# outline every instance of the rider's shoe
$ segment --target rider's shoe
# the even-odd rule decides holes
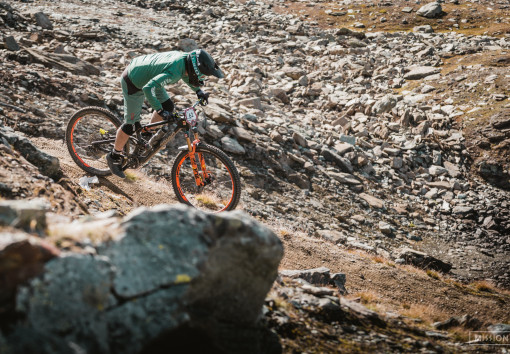
[[[111,152],[106,155],[106,159],[108,164],[108,166],[113,174],[121,178],[125,178],[126,177],[122,169],[122,157],[120,156],[116,157],[112,156]]]

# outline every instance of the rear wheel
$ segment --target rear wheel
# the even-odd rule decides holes
[[[76,112],[71,118],[67,126],[66,133],[66,142],[70,155],[78,166],[86,172],[99,176],[106,176],[111,174],[106,161],[106,154],[112,150],[116,136],[116,132],[121,123],[119,119],[106,109],[98,107],[86,107]]]
[[[215,147],[201,143],[196,149],[195,157],[197,161],[198,171],[201,177],[206,180],[206,186],[197,186],[190,160],[189,151],[181,151],[175,159],[172,169],[172,183],[174,191],[179,201],[205,211],[216,212],[232,210],[236,207],[239,201],[241,190],[241,186],[239,174],[235,166],[225,153]],[[199,160],[201,156],[205,163],[205,173],[201,168]],[[204,178],[206,174],[209,178]]]

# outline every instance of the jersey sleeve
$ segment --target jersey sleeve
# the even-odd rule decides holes
[[[169,73],[163,73],[156,76],[149,81],[142,89],[147,100],[149,104],[154,110],[158,111],[162,109],[162,105],[158,100],[156,94],[156,89],[164,89],[165,82],[174,82],[179,79],[175,74]]]

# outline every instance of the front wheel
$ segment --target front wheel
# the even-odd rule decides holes
[[[175,159],[173,164],[171,176],[173,188],[179,202],[184,203],[205,211],[216,212],[232,210],[236,207],[239,201],[241,192],[241,186],[239,174],[235,166],[225,153],[215,147],[201,143],[196,149],[195,158],[197,162],[199,174],[205,182],[205,185],[197,186],[190,159],[189,151],[181,151]],[[202,158],[203,165],[199,162]]]

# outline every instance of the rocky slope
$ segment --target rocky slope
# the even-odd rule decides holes
[[[140,198],[152,190],[123,183],[118,189],[116,179],[108,178],[87,192],[77,185],[81,173],[64,161],[65,149],[53,143],[64,137],[66,120],[77,108],[87,105],[103,105],[120,115],[122,100],[117,79],[131,58],[141,54],[173,49],[189,50],[201,46],[214,55],[228,76],[225,80],[209,80],[207,88],[213,97],[206,111],[208,121],[200,127],[205,139],[233,156],[243,178],[242,210],[285,233],[301,233],[338,250],[359,249],[396,264],[413,263],[423,268],[424,263],[405,252],[405,247],[424,252],[445,264],[451,276],[466,283],[486,278],[499,287],[510,287],[509,259],[510,245],[509,172],[510,114],[508,63],[510,39],[503,31],[489,35],[465,35],[455,31],[435,32],[433,26],[455,14],[448,4],[441,19],[420,20],[407,32],[377,32],[377,27],[358,32],[352,29],[359,26],[325,11],[324,15],[338,20],[326,27],[305,12],[316,7],[295,8],[294,3],[210,1],[199,4],[175,1],[73,1],[65,2],[0,3],[0,27],[4,36],[0,77],[0,114],[3,124],[2,163],[9,172],[1,176],[1,195],[5,198],[31,198],[39,196],[50,200],[52,212],[72,215],[101,212],[115,208],[123,215],[139,204],[155,204],[164,198]],[[60,155],[65,178],[30,167],[48,165],[31,159],[15,141],[23,141],[23,134],[51,155]],[[136,186],[145,185],[144,173],[156,180],[168,178],[171,147],[143,169]],[[178,106],[184,106],[195,98],[184,85],[169,88]],[[356,1],[339,3],[348,14],[358,15]],[[499,23],[508,24],[508,11],[500,3]],[[467,5],[490,6],[483,1],[460,2],[459,12]],[[416,18],[417,5],[408,17]]]

